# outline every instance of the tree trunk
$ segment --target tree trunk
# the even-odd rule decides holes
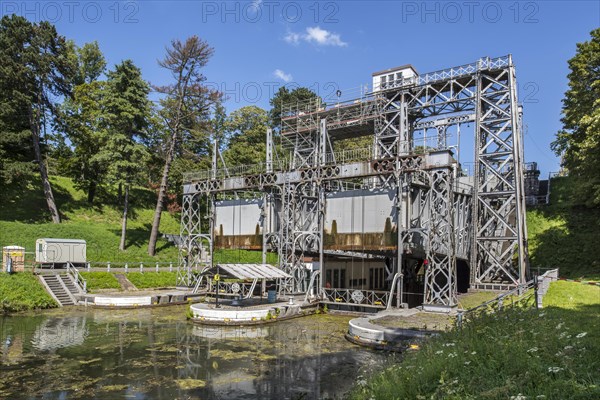
[[[61,221],[59,212],[55,202],[51,185],[43,158],[41,153],[40,142],[40,118],[39,111],[35,112],[37,114],[34,118],[33,109],[30,113],[30,125],[35,155],[39,168],[45,196],[49,210],[51,214],[53,223],[59,224]]]
[[[97,186],[97,182],[92,180],[89,185],[88,190],[87,202],[91,205],[93,202],[95,195]]]
[[[174,156],[177,131],[175,131],[172,136],[170,145],[166,156],[164,169],[159,190],[156,208],[152,226],[151,234],[148,247],[148,253],[151,257],[155,255],[156,245],[161,218],[164,200],[168,186],[168,177]]]
[[[130,186],[128,182],[127,184],[126,182],[125,187],[124,202],[122,222],[122,227],[120,244],[119,249],[123,251],[124,249],[125,251],[126,234],[127,226],[128,210],[128,206],[129,190]]]

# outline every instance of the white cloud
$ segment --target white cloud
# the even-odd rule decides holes
[[[317,27],[309,27],[306,29],[307,33],[305,36],[305,40],[310,42],[313,41],[320,45],[330,45],[343,47],[348,45],[342,41],[339,34],[336,34],[320,28],[321,27],[315,26]]]
[[[297,33],[289,32],[284,38],[285,41],[289,43],[297,45],[298,44],[300,40],[302,35],[301,35]]]
[[[310,43],[314,43],[321,46],[331,46],[344,47],[349,44],[343,41],[342,42],[340,35],[323,29],[318,26],[306,28],[306,33],[302,33],[288,32],[284,39],[286,42],[297,45],[302,40]]]
[[[283,71],[279,69],[276,69],[273,73],[274,76],[282,80],[287,83],[291,81],[292,81],[293,78],[291,74],[288,74]]]

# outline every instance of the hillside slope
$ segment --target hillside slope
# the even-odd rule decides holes
[[[118,249],[121,230],[121,205],[115,204],[116,194],[101,191],[97,194],[96,205],[90,206],[86,201],[85,193],[75,188],[72,179],[56,176],[51,179],[56,200],[63,218],[63,224],[52,224],[39,182],[19,188],[8,187],[0,192],[0,247],[10,245],[19,245],[25,247],[27,251],[33,251],[36,239],[47,237],[83,239],[87,241],[87,257],[90,262],[176,262],[178,258],[178,249],[172,244],[161,238],[157,244],[157,253],[155,257],[147,256],[147,248],[156,199],[156,194],[150,190],[138,187],[132,188],[130,211],[125,252]],[[240,250],[217,251],[214,258],[216,262],[256,263],[261,262],[262,257],[260,253]],[[166,211],[162,214],[160,229],[161,233],[179,234],[179,215],[173,215]],[[277,256],[269,253],[268,262],[277,263]]]
[[[527,213],[528,235],[532,269],[560,268],[560,276],[573,279],[581,279],[600,280],[600,253],[598,249],[600,242],[600,210],[587,208],[576,204],[571,198],[571,182],[569,177],[558,177],[551,180],[551,194],[550,205],[536,208],[530,208]]]

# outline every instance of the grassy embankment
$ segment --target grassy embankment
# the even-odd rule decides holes
[[[53,298],[48,294],[39,281],[37,277],[29,273],[19,273],[11,275],[2,274],[0,278],[0,314],[4,312],[15,312],[34,309],[40,309],[56,307],[57,305]]]
[[[544,300],[545,309],[511,309],[477,318],[464,325],[462,329],[454,329],[428,341],[417,351],[407,353],[403,361],[389,366],[382,372],[372,377],[360,378],[358,384],[350,395],[351,399],[471,399],[600,399],[600,287],[573,282],[559,281],[552,284]]]
[[[87,257],[90,262],[134,263],[144,262],[149,268],[142,274],[130,272],[127,277],[139,288],[166,287],[175,285],[175,274],[164,271],[157,273],[151,268],[155,262],[172,262],[176,266],[178,251],[174,245],[163,239],[158,240],[156,257],[147,256],[147,247],[150,229],[157,195],[151,190],[137,187],[132,189],[126,246],[124,252],[118,249],[121,230],[121,206],[115,203],[116,194],[100,189],[93,206],[87,203],[85,193],[75,188],[72,179],[55,176],[51,178],[57,204],[62,215],[63,224],[52,224],[39,182],[21,187],[5,187],[0,193],[0,246],[17,245],[25,247],[27,251],[33,251],[36,239],[46,237],[85,239],[87,243]],[[54,302],[43,298],[35,299],[31,294],[43,289],[37,280],[24,277],[17,278],[0,275],[0,312],[36,308],[46,308],[54,306]],[[214,257],[216,262],[256,263],[261,262],[261,253],[239,250],[217,251]],[[84,272],[90,290],[121,288],[112,273],[102,272]],[[161,233],[178,233],[180,215],[163,212],[160,229]],[[268,262],[276,263],[276,255],[269,254]],[[13,290],[14,285],[21,285],[24,289]]]
[[[551,179],[551,205],[535,208],[530,208],[527,213],[528,234],[532,268],[559,268],[561,277],[573,279],[580,279],[600,281],[600,258],[597,247],[600,242],[600,209],[591,209],[580,206],[570,198],[571,189],[571,182],[567,176]]]

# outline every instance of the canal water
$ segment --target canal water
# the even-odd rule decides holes
[[[185,320],[186,307],[177,307],[127,310],[61,309],[0,318],[0,399],[278,399],[308,399],[341,398],[355,382],[385,364],[388,355],[353,345],[344,339],[350,317],[329,315],[315,315],[256,327],[232,328],[197,326]]]

